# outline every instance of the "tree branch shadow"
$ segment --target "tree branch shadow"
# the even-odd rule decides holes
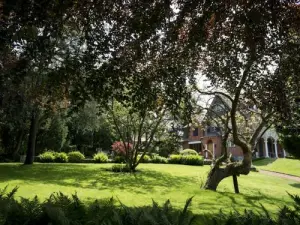
[[[137,193],[148,193],[157,187],[179,187],[183,185],[187,182],[191,182],[191,178],[184,177],[147,169],[140,169],[140,171],[132,174],[128,173],[116,173],[104,170],[106,168],[95,168],[85,164],[36,164],[32,166],[12,165],[7,164],[0,167],[0,182],[7,182],[13,180],[20,180],[36,182],[81,188],[86,188],[102,190],[107,189],[113,190],[115,189],[128,190]]]

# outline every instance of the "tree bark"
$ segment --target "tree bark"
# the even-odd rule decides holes
[[[12,156],[15,161],[17,157],[17,155],[22,145],[23,140],[25,133],[23,128],[20,129],[22,130],[20,130],[17,142],[17,144],[13,152]]]
[[[233,175],[232,178],[233,176],[233,181],[235,193],[237,193],[238,195],[239,191],[239,187],[238,184],[237,175]]]
[[[236,163],[232,163],[228,164],[224,167],[220,167],[219,164],[221,163],[217,162],[215,165],[211,170],[208,175],[206,182],[204,186],[204,189],[212,190],[216,191],[219,184],[222,180],[230,176],[236,175],[235,176],[242,174],[245,175],[249,174],[251,167],[251,152],[248,153],[250,154],[245,154],[244,156],[244,160],[240,163],[241,162]]]
[[[28,164],[33,164],[35,152],[36,143],[36,139],[38,130],[39,120],[39,110],[37,109],[32,111],[30,127],[30,130],[28,140],[28,145],[27,149],[26,158],[24,164],[30,165]]]

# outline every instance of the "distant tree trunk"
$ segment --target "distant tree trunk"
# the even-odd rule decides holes
[[[21,128],[21,129],[18,136],[17,144],[14,150],[12,155],[14,160],[16,160],[17,156],[17,155],[19,152],[20,148],[21,148],[25,133],[23,128]]]
[[[35,152],[36,143],[36,139],[38,130],[39,120],[39,111],[40,110],[36,109],[32,111],[30,127],[29,135],[28,140],[28,145],[27,149],[26,158],[24,164],[33,164]]]

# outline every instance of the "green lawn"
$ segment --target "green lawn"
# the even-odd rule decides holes
[[[294,159],[278,158],[280,159],[264,159],[253,162],[254,165],[259,169],[263,169],[271,171],[279,172],[293,175],[298,176],[300,177],[300,160]]]
[[[233,193],[232,180],[228,179],[222,182],[217,192],[201,190],[200,186],[210,166],[199,167],[195,166],[175,165],[143,164],[139,166],[140,172],[133,174],[121,174],[105,171],[104,168],[111,167],[112,164],[37,164],[30,166],[24,166],[20,164],[0,164],[0,189],[7,185],[11,188],[15,186],[20,186],[17,196],[28,197],[32,198],[37,194],[41,200],[49,196],[53,192],[62,192],[66,194],[71,194],[77,192],[78,196],[85,201],[91,201],[97,198],[109,198],[113,196],[129,206],[138,206],[150,204],[153,199],[160,203],[170,199],[173,206],[182,208],[187,198],[194,196],[191,210],[195,213],[214,213],[222,209],[227,212],[233,207],[250,208],[256,210],[261,210],[260,203],[273,212],[277,211],[279,206],[292,203],[286,192],[294,194],[300,193],[300,183],[276,177],[271,177],[255,172],[250,173],[248,176],[243,176],[239,177],[239,181],[241,194],[237,195]]]

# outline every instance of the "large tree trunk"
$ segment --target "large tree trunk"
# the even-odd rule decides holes
[[[30,130],[28,140],[28,145],[27,149],[26,158],[24,164],[33,164],[35,152],[36,143],[36,139],[38,130],[39,118],[39,110],[37,109],[32,111],[31,119]]]
[[[244,160],[240,163],[232,163],[228,164],[224,167],[220,167],[220,163],[217,162],[213,168],[211,170],[208,175],[206,182],[204,186],[204,189],[212,190],[216,191],[218,186],[221,181],[227,177],[235,175],[237,176],[243,174],[241,175],[245,175],[249,174],[251,168],[251,164],[252,156],[251,152],[249,150],[249,153],[244,155]]]

